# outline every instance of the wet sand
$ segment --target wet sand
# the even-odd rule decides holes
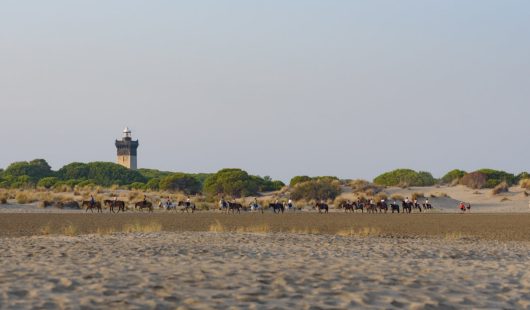
[[[336,213],[324,215],[306,212],[302,213],[277,215],[269,214],[251,214],[229,215],[216,212],[200,212],[192,214],[158,212],[153,214],[129,213],[122,214],[87,214],[83,213],[67,214],[60,213],[48,214],[24,214],[8,213],[0,214],[0,237],[10,237],[42,235],[44,230],[46,234],[63,233],[65,227],[73,227],[76,234],[96,233],[100,230],[122,232],[124,226],[132,224],[145,225],[158,224],[162,231],[180,232],[185,231],[209,231],[212,225],[221,224],[225,231],[234,231],[248,228],[252,232],[254,227],[266,226],[268,232],[286,233],[291,232],[334,234],[350,231],[354,234],[361,234],[373,236],[413,238],[422,237],[449,238],[474,238],[490,240],[519,241],[530,241],[530,214],[377,214],[373,215]]]
[[[185,232],[165,233],[64,236],[38,236],[0,239],[0,307],[5,308],[155,309],[227,309],[231,307],[245,309],[295,309],[396,308],[413,309],[530,308],[530,245],[526,242],[507,242],[468,240],[365,238],[302,234],[264,234]]]

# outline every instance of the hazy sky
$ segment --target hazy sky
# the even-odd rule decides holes
[[[372,178],[382,172],[401,167],[431,171],[436,177],[456,167],[468,170],[489,167],[516,172],[530,169],[530,1],[465,1],[392,1],[287,1],[23,1],[13,0],[0,3],[0,168],[14,161],[46,158],[55,170],[72,161],[116,161],[114,141],[128,125],[140,142],[138,166],[185,172],[213,172],[226,167],[240,167],[252,173],[286,180],[295,175],[335,175],[345,178]]]

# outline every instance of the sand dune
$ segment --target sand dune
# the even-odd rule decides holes
[[[319,235],[269,234],[196,233],[117,234],[106,236],[89,235],[77,237],[50,236],[40,237],[5,238],[0,241],[0,306],[11,308],[86,308],[201,309],[225,309],[232,307],[255,309],[287,308],[310,309],[333,309],[353,307],[370,308],[415,308],[419,309],[439,307],[447,309],[474,308],[530,308],[530,262],[526,259],[530,254],[530,243],[503,243],[469,240],[458,240],[355,238]]]

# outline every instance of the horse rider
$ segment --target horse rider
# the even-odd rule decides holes
[[[191,206],[191,201],[190,196],[187,196],[186,202],[186,206],[189,207]]]
[[[289,199],[288,202],[288,208],[291,209],[292,209],[293,205],[293,203],[291,199]]]
[[[90,207],[94,207],[95,203],[95,199],[93,195],[91,193],[90,203]]]
[[[409,203],[409,199],[410,198],[406,197],[405,202],[407,205]]]
[[[146,205],[147,203],[147,197],[144,193],[143,204]]]

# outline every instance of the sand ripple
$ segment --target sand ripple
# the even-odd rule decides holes
[[[247,308],[254,309],[297,308],[305,309],[378,308],[439,308],[450,309],[473,308],[530,308],[530,244],[522,242],[496,242],[464,240],[353,238],[319,235],[269,234],[195,233],[116,234],[107,236],[90,235],[75,237],[53,236],[13,238],[0,238],[0,306],[10,308],[70,308],[207,309]]]

